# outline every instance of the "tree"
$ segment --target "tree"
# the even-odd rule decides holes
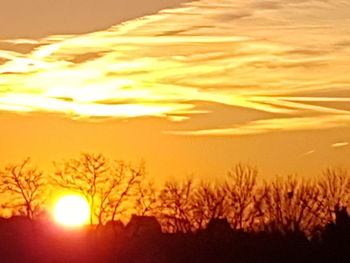
[[[137,197],[135,201],[135,206],[136,214],[140,216],[149,216],[154,215],[159,207],[158,196],[159,193],[153,181],[145,180],[143,180],[138,183],[136,187]]]
[[[45,195],[45,189],[46,181],[42,172],[33,167],[30,166],[30,159],[28,158],[21,162],[21,163],[9,165],[0,173],[0,193],[5,195],[6,203],[2,205],[5,208],[11,209],[13,213],[18,213],[32,219],[40,212]]]
[[[214,219],[219,219],[225,217],[225,200],[226,196],[225,188],[221,185],[211,183],[201,182],[196,188],[192,199],[193,219],[195,223],[196,228],[203,229],[207,227],[208,223]]]
[[[122,206],[140,179],[144,174],[144,165],[140,165],[140,167],[136,168],[121,161],[109,162],[102,154],[94,154],[84,153],[77,159],[72,159],[67,161],[60,165],[56,165],[56,170],[55,175],[52,179],[54,184],[62,188],[76,192],[84,196],[88,201],[91,209],[90,224],[94,224],[96,218],[99,225],[110,221],[114,221]]]
[[[160,193],[159,198],[159,213],[158,217],[164,230],[171,233],[180,232],[186,233],[194,229],[193,214],[193,205],[192,200],[194,191],[193,182],[192,180],[186,180],[182,182],[166,182],[163,188]]]
[[[226,216],[234,229],[243,229],[251,226],[253,222],[255,216],[254,201],[256,187],[256,183],[258,172],[256,168],[250,165],[246,164],[239,163],[231,169],[228,173],[228,179],[224,185],[224,189],[226,193],[225,204],[225,212]]]
[[[263,215],[263,227],[273,231],[278,231],[284,233],[299,233],[303,232],[309,235],[320,223],[321,218],[319,197],[320,193],[316,183],[294,176],[289,176],[285,178],[277,177],[269,184],[265,184],[263,192],[264,192],[260,208]]]
[[[145,175],[145,167],[144,162],[137,166],[133,166],[122,161],[118,161],[112,169],[112,182],[107,189],[101,189],[100,194],[102,198],[100,204],[100,209],[96,211],[101,219],[99,222],[115,221],[119,215],[124,214],[128,214],[129,217],[135,209],[134,205],[135,201],[138,197],[138,192],[141,181]]]
[[[318,186],[320,190],[320,198],[321,206],[323,211],[324,223],[327,223],[331,221],[335,221],[336,217],[336,213],[339,207],[349,207],[350,203],[350,175],[347,170],[340,168],[328,168],[323,172],[323,176],[319,182]]]

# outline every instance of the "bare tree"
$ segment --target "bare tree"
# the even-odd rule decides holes
[[[141,181],[145,175],[145,166],[143,162],[139,166],[135,166],[121,162],[117,162],[117,166],[114,168],[112,173],[113,177],[113,187],[110,187],[111,191],[108,191],[108,195],[101,193],[104,198],[101,204],[100,208],[101,208],[98,212],[104,220],[104,222],[111,221],[115,221],[117,218],[122,219],[118,216],[125,213],[126,215],[128,211],[129,216],[134,212],[135,208],[134,203],[138,196],[139,185]]]
[[[228,179],[225,184],[224,189],[226,193],[225,204],[225,213],[227,218],[231,224],[234,229],[242,229],[250,227],[253,222],[254,218],[254,213],[256,212],[254,208],[255,197],[256,183],[258,172],[256,168],[250,165],[240,163],[233,167],[233,169],[228,172]]]
[[[160,196],[160,219],[167,232],[186,232],[195,230],[205,228],[211,219],[218,218],[227,218],[235,229],[239,229],[248,228],[254,219],[254,200],[254,192],[256,185],[257,170],[250,165],[238,164],[232,170],[228,172],[228,180],[223,184],[210,184],[203,182],[199,182],[199,184],[194,184],[192,180],[180,182],[167,182],[161,191]]]
[[[173,233],[174,232],[188,232],[194,229],[193,220],[193,209],[192,204],[193,193],[194,189],[192,180],[186,180],[182,182],[166,182],[163,188],[160,193],[159,198],[160,205],[159,208],[159,213],[158,217],[164,231]]]
[[[225,189],[222,185],[210,183],[201,182],[196,188],[192,200],[193,220],[195,223],[195,227],[199,229],[204,229],[212,219],[220,218],[224,218],[225,214],[225,207],[224,207],[226,195]]]
[[[144,180],[137,184],[137,197],[135,201],[135,206],[136,214],[140,216],[153,215],[155,215],[159,207],[158,196],[158,190],[155,185],[153,181],[145,180]]]
[[[109,167],[108,166],[105,157],[100,154],[91,154],[83,153],[79,159],[72,159],[65,162],[60,166],[56,165],[56,169],[55,176],[51,179],[53,179],[54,184],[66,189],[82,194],[88,201],[92,212],[90,215],[90,223],[93,224],[93,211],[95,211],[96,205],[96,197],[103,187],[113,184],[111,178],[108,174]]]
[[[122,205],[135,186],[137,182],[144,173],[144,168],[137,169],[129,165],[122,161],[118,161],[113,163],[107,161],[107,160],[102,154],[92,154],[84,153],[77,159],[72,159],[67,161],[60,165],[56,165],[56,171],[55,175],[52,179],[54,184],[63,188],[82,194],[88,200],[91,210],[90,221],[91,225],[95,223],[95,217],[99,225],[111,220],[115,220],[117,213],[122,211],[118,210]]]
[[[264,226],[271,230],[278,231],[283,233],[300,232],[310,233],[316,226],[320,224],[320,206],[319,197],[320,193],[316,183],[294,176],[289,176],[285,178],[278,177],[270,183],[264,185],[264,195],[260,209],[262,209],[264,218]]]
[[[35,168],[30,166],[30,159],[28,158],[18,164],[7,165],[0,175],[0,193],[5,194],[5,199],[9,200],[2,207],[12,210],[12,213],[18,213],[26,216],[31,219],[32,219],[40,212],[41,206],[45,197],[45,181],[43,173]]]
[[[320,200],[322,208],[324,212],[325,224],[335,220],[335,213],[342,207],[349,207],[350,203],[350,174],[347,170],[340,168],[328,168],[323,172],[323,176],[320,180],[318,185],[320,190]]]

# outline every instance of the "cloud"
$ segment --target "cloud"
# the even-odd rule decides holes
[[[331,145],[333,148],[337,148],[347,146],[349,145],[349,142],[339,142],[335,143]]]
[[[279,118],[264,120],[253,121],[243,124],[232,127],[228,127],[215,129],[207,129],[187,131],[167,131],[166,133],[172,134],[200,136],[204,135],[227,136],[239,136],[257,134],[262,134],[272,132],[291,131],[313,130],[316,126],[318,130],[323,129],[329,129],[337,127],[350,126],[350,116],[336,115],[327,115],[319,117],[303,117]]]
[[[25,39],[11,40],[8,45],[33,44],[31,52],[22,53],[17,50],[0,50],[0,109],[9,111],[48,112],[89,119],[94,117],[127,118],[142,116],[155,116],[173,121],[190,120],[198,113],[210,115],[210,110],[198,110],[194,101],[222,104],[232,108],[230,114],[234,115],[237,107],[270,114],[270,118],[229,124],[225,122],[215,127],[199,128],[189,131],[173,131],[177,134],[196,135],[238,135],[257,134],[280,131],[324,129],[349,126],[350,113],[348,108],[339,106],[350,101],[349,49],[339,47],[339,43],[348,43],[350,39],[347,22],[350,6],[346,1],[336,0],[331,2],[319,1],[268,1],[203,0],[186,3],[177,8],[163,10],[156,14],[128,21],[105,30],[81,35],[57,35],[34,41]]]
[[[308,151],[302,154],[302,156],[307,156],[315,153],[316,150],[311,150],[309,151]]]

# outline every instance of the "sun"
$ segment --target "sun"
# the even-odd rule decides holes
[[[64,225],[69,226],[79,226],[84,224],[88,222],[90,214],[90,208],[88,203],[86,199],[79,195],[65,195],[59,199],[55,205],[54,212],[54,217],[57,222]]]

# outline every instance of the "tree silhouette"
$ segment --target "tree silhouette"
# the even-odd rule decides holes
[[[110,176],[108,174],[108,168],[105,157],[100,154],[91,154],[83,153],[79,159],[72,159],[65,162],[60,166],[57,165],[55,175],[52,179],[54,184],[66,189],[72,190],[81,194],[88,200],[90,207],[91,211],[95,211],[97,195],[102,190],[100,189],[104,187],[111,184],[110,180]],[[93,212],[90,215],[90,223],[93,224]]]
[[[208,223],[214,219],[217,219],[225,217],[225,199],[227,196],[225,189],[222,184],[217,184],[205,182],[200,182],[196,188],[192,200],[193,220],[197,229],[203,229],[207,227]]]
[[[157,209],[159,208],[159,204],[158,199],[159,189],[157,189],[153,181],[145,180],[141,180],[137,185],[135,191],[136,189],[135,209],[137,215],[141,216],[152,215],[157,213]]]
[[[2,206],[3,208],[7,208],[11,210],[13,214],[20,214],[32,219],[39,213],[45,197],[45,188],[46,182],[43,173],[35,168],[30,166],[30,159],[28,158],[21,162],[22,163],[8,165],[0,174],[0,193],[4,195],[4,199],[7,200]]]
[[[68,160],[56,165],[56,172],[50,177],[52,185],[49,185],[42,172],[31,166],[29,158],[17,164],[8,165],[0,171],[0,192],[2,199],[3,214],[9,210],[14,215],[24,215],[32,220],[38,214],[45,203],[45,199],[51,186],[63,188],[83,195],[89,203],[91,210],[90,224],[103,225],[110,221],[123,220],[128,218],[134,213],[139,216],[155,216],[161,224],[163,230],[170,233],[195,231],[206,228],[209,222],[222,219],[228,221],[233,229],[247,231],[264,231],[277,232],[285,234],[296,233],[305,233],[308,237],[315,236],[322,237],[322,230],[331,223],[335,223],[341,207],[345,214],[350,204],[350,175],[347,170],[338,168],[329,168],[324,171],[323,177],[316,180],[307,180],[296,176],[279,177],[267,182],[258,182],[258,170],[253,166],[240,163],[227,172],[227,178],[219,183],[193,179],[168,181],[163,184],[155,184],[147,179],[144,163],[135,165],[121,161],[110,161],[100,154],[83,153],[78,158]]]
[[[270,230],[285,233],[307,232],[311,231],[320,224],[320,211],[321,205],[319,201],[320,192],[316,184],[311,181],[295,177],[297,176],[289,176],[285,178],[277,177],[271,182],[263,187],[263,198],[260,208],[262,211],[264,223],[262,227],[266,227]]]
[[[77,159],[72,159],[65,162],[60,165],[56,165],[56,170],[55,175],[52,179],[54,185],[82,194],[88,201],[91,209],[90,220],[90,224],[94,224],[96,218],[98,224],[103,224],[109,221],[114,221],[122,206],[131,192],[135,187],[140,177],[144,175],[144,165],[140,165],[140,167],[136,168],[121,161],[109,162],[102,154],[94,154],[84,153]]]
[[[193,204],[192,200],[194,192],[194,185],[192,180],[186,180],[182,182],[166,182],[161,191],[159,197],[159,213],[158,217],[162,225],[164,230],[171,233],[177,232],[181,232],[185,233],[190,231],[194,229],[193,220]]]
[[[144,162],[137,166],[133,166],[122,161],[118,161],[114,167],[112,165],[112,182],[109,187],[101,189],[100,193],[101,199],[99,210],[97,210],[100,219],[100,223],[105,222],[111,221],[115,221],[120,214],[126,214],[130,215],[134,210],[132,205],[135,201],[138,196],[138,187],[141,181],[145,175],[145,167]]]
[[[318,183],[320,191],[320,200],[322,209],[324,213],[322,216],[324,219],[324,223],[328,223],[328,222],[336,220],[336,212],[339,207],[349,207],[350,203],[350,175],[347,170],[340,168],[327,168],[323,173],[323,177]]]
[[[254,201],[258,171],[256,168],[248,164],[239,163],[232,168],[228,173],[228,179],[224,185],[224,189],[226,193],[225,204],[225,214],[234,229],[243,229],[251,226],[253,222],[256,210],[254,208]]]

